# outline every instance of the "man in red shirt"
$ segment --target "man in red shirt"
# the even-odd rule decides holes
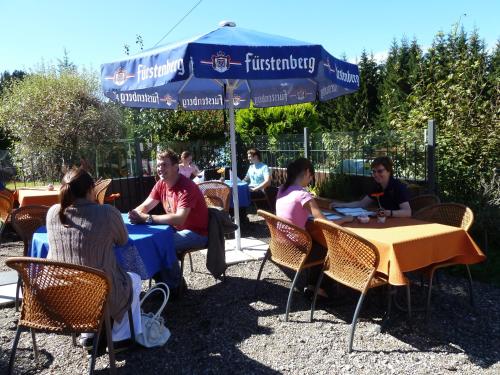
[[[191,248],[205,246],[208,240],[208,209],[203,194],[195,183],[178,172],[179,159],[177,154],[171,150],[167,150],[158,154],[157,159],[157,170],[160,180],[156,183],[148,197],[142,204],[129,212],[130,223],[137,224],[143,223],[152,224],[170,224],[177,230],[174,236],[174,246],[177,252]],[[166,213],[161,215],[152,215],[148,212],[155,207],[161,202]],[[168,277],[173,285],[175,287],[176,283],[173,277]],[[180,272],[176,271],[175,278],[180,279]]]

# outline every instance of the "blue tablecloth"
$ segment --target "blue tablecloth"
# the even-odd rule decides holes
[[[151,278],[155,273],[164,268],[171,269],[175,269],[179,268],[176,253],[174,248],[173,237],[174,229],[168,225],[136,225],[130,224],[127,214],[122,214],[123,221],[126,225],[129,235],[129,239],[126,245],[114,247],[115,254],[120,265],[126,271],[134,272],[140,275],[143,280]],[[40,227],[34,234],[30,251],[32,257],[46,258],[49,250],[48,239],[46,227]]]
[[[238,194],[239,206],[242,207],[246,207],[250,206],[251,203],[250,194],[249,188],[247,183],[243,181],[239,182],[238,183]],[[232,184],[231,180],[227,180],[226,179],[225,184],[232,188]],[[233,207],[233,201],[232,192],[231,190],[230,199],[230,207]]]

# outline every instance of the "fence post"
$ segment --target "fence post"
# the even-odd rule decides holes
[[[436,129],[437,125],[434,119],[430,119],[428,122],[427,133],[427,137],[426,141],[427,145],[426,149],[427,153],[427,176],[428,188],[431,193],[437,194],[436,171],[436,158],[435,151],[437,143],[436,140]]]
[[[136,167],[136,176],[138,179],[140,196],[144,198],[144,188],[142,168],[142,153],[141,146],[142,146],[140,142],[136,137],[134,140],[135,157]]]
[[[307,127],[304,127],[304,141],[303,139],[304,145],[304,157],[307,159],[309,159],[309,132]]]

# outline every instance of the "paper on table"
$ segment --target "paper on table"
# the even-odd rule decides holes
[[[322,211],[322,214],[329,220],[337,220],[342,218],[342,216],[335,214],[329,211]],[[309,215],[308,220],[313,220],[313,216],[311,215]]]
[[[372,211],[368,211],[360,207],[352,208],[347,208],[341,207],[343,208],[335,208],[335,210],[345,215],[348,215],[356,217],[359,216],[372,216],[376,214]]]

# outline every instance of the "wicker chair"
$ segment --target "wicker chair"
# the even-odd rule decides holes
[[[94,191],[96,199],[96,200],[100,205],[104,204],[106,192],[111,182],[111,179],[104,179],[99,181],[95,184]]]
[[[10,200],[12,203],[12,205],[14,205],[15,197],[13,193],[11,191],[4,189],[5,190],[0,190],[0,196],[3,196]]]
[[[346,286],[359,291],[361,295],[358,301],[351,325],[348,346],[348,352],[352,352],[353,341],[356,325],[365,295],[369,289],[389,284],[386,275],[380,274],[376,271],[379,263],[379,254],[377,248],[370,242],[347,230],[330,221],[315,218],[314,223],[320,227],[325,237],[327,244],[327,255],[323,267],[323,272],[318,280],[315,290],[310,319],[312,322],[318,290],[324,275],[325,275]],[[409,284],[407,284],[407,290],[408,312],[410,318],[411,316],[411,308],[409,288]],[[389,292],[388,305],[388,313],[390,312],[392,296]]]
[[[263,260],[258,273],[257,281],[259,281],[265,264],[268,259],[275,263],[292,270],[296,272],[295,276],[291,285],[286,306],[285,321],[288,321],[288,317],[292,299],[294,288],[301,272],[306,269],[323,264],[324,259],[314,259],[311,255],[312,239],[308,232],[286,220],[280,218],[264,210],[258,210],[257,214],[264,218],[269,229],[271,236],[268,249]]]
[[[422,220],[461,228],[466,231],[468,231],[472,225],[474,220],[474,215],[471,209],[461,204],[453,203],[440,203],[421,209],[413,215],[414,218]],[[435,264],[434,264],[423,270],[424,272],[429,274],[429,285],[426,310],[427,312],[426,316],[427,322],[430,318],[430,309],[432,289],[434,275],[437,269],[455,265],[456,263],[445,261]],[[472,278],[469,266],[465,265],[468,277],[470,302],[473,307],[474,304]]]
[[[87,332],[94,332],[93,350],[90,362],[89,373],[93,375],[99,339],[103,322],[106,331],[111,373],[116,372],[109,312],[107,306],[108,295],[111,289],[111,282],[107,275],[101,271],[93,268],[35,258],[19,257],[6,259],[6,264],[18,272],[24,283],[24,299],[9,362],[9,374],[12,373],[19,339],[22,332],[31,330],[35,360],[39,359],[34,330],[63,334],[73,334]]]
[[[411,206],[412,213],[415,213],[423,208],[430,206],[434,204],[440,203],[440,201],[439,197],[433,194],[422,194],[424,195],[419,195],[414,197],[409,200],[410,208]]]
[[[23,256],[28,256],[32,238],[35,231],[40,227],[46,225],[46,217],[49,207],[41,205],[31,205],[29,206],[24,206],[12,211],[11,217],[13,227],[16,232],[23,241],[24,245]],[[21,279],[19,276],[16,291],[15,303],[16,311],[18,311],[19,299],[19,291],[21,287]]]
[[[198,184],[198,185],[204,196],[207,206],[218,207],[222,208],[225,212],[229,212],[229,198],[231,190],[227,185],[221,182],[213,181],[208,181]],[[188,249],[179,254],[178,257],[181,262],[181,275],[183,274],[184,264],[184,259],[185,255],[188,255],[190,263],[190,268],[192,273],[194,271],[191,253],[197,251],[204,250],[207,246],[199,248]]]
[[[9,222],[13,206],[13,200],[12,200],[8,197],[4,195],[0,194],[0,244],[1,242],[1,237],[3,233],[3,231],[7,223]]]
[[[275,212],[276,200],[277,195],[278,191],[278,188],[274,186],[268,186],[263,190],[263,194],[258,194],[257,197],[255,193],[251,193],[251,200],[254,205],[256,209],[260,209],[262,207],[266,207],[269,211]]]
[[[225,183],[214,181],[206,181],[208,182],[203,182],[198,185],[204,196],[208,206],[222,207],[224,211],[229,212],[229,198],[231,190]]]

